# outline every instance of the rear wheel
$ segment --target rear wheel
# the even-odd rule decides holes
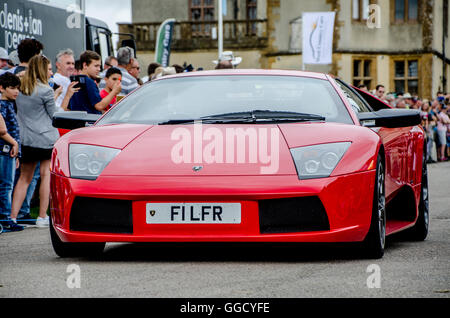
[[[364,254],[370,258],[380,258],[384,255],[384,251],[386,238],[386,219],[385,196],[385,177],[384,164],[381,156],[378,154],[377,162],[376,175],[374,189],[374,195],[372,211],[371,223],[369,231],[363,243]]]
[[[50,233],[52,245],[54,250],[56,254],[62,258],[69,257],[92,256],[100,255],[103,251],[106,244],[105,242],[97,243],[70,243],[61,241],[54,228],[53,227],[51,217],[50,218]]]

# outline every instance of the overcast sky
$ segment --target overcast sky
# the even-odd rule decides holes
[[[112,32],[118,32],[117,22],[131,22],[131,0],[85,0],[86,10],[86,16],[96,18],[102,20],[107,23],[109,27]]]

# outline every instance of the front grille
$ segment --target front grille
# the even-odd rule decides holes
[[[70,230],[75,231],[111,233],[133,234],[132,202],[124,200],[117,200],[93,198],[81,197],[76,197],[72,206],[70,217]]]
[[[328,218],[324,206],[318,197],[296,197],[294,198],[289,198],[262,200],[259,201],[259,210],[260,230],[261,234],[286,233],[306,232],[315,231],[325,231],[330,229]]]

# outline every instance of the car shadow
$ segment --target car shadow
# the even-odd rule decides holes
[[[233,243],[125,243],[121,244],[116,243],[112,244],[108,244],[104,252],[100,255],[90,260],[101,261],[125,261],[172,262],[281,262],[285,263],[294,262],[324,262],[346,260],[359,260],[367,258],[360,244],[354,243]],[[390,248],[391,243],[387,239],[387,248]]]

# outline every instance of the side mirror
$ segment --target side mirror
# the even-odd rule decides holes
[[[96,114],[89,114],[83,111],[70,111],[68,112],[59,112],[55,113],[53,117],[52,124],[55,128],[68,129],[70,130],[84,127],[89,126],[95,123],[102,115]]]
[[[373,112],[368,112],[358,113],[357,115],[362,125],[366,127],[377,127],[396,128],[414,126],[421,124],[421,116],[419,110],[399,109],[383,109]]]

